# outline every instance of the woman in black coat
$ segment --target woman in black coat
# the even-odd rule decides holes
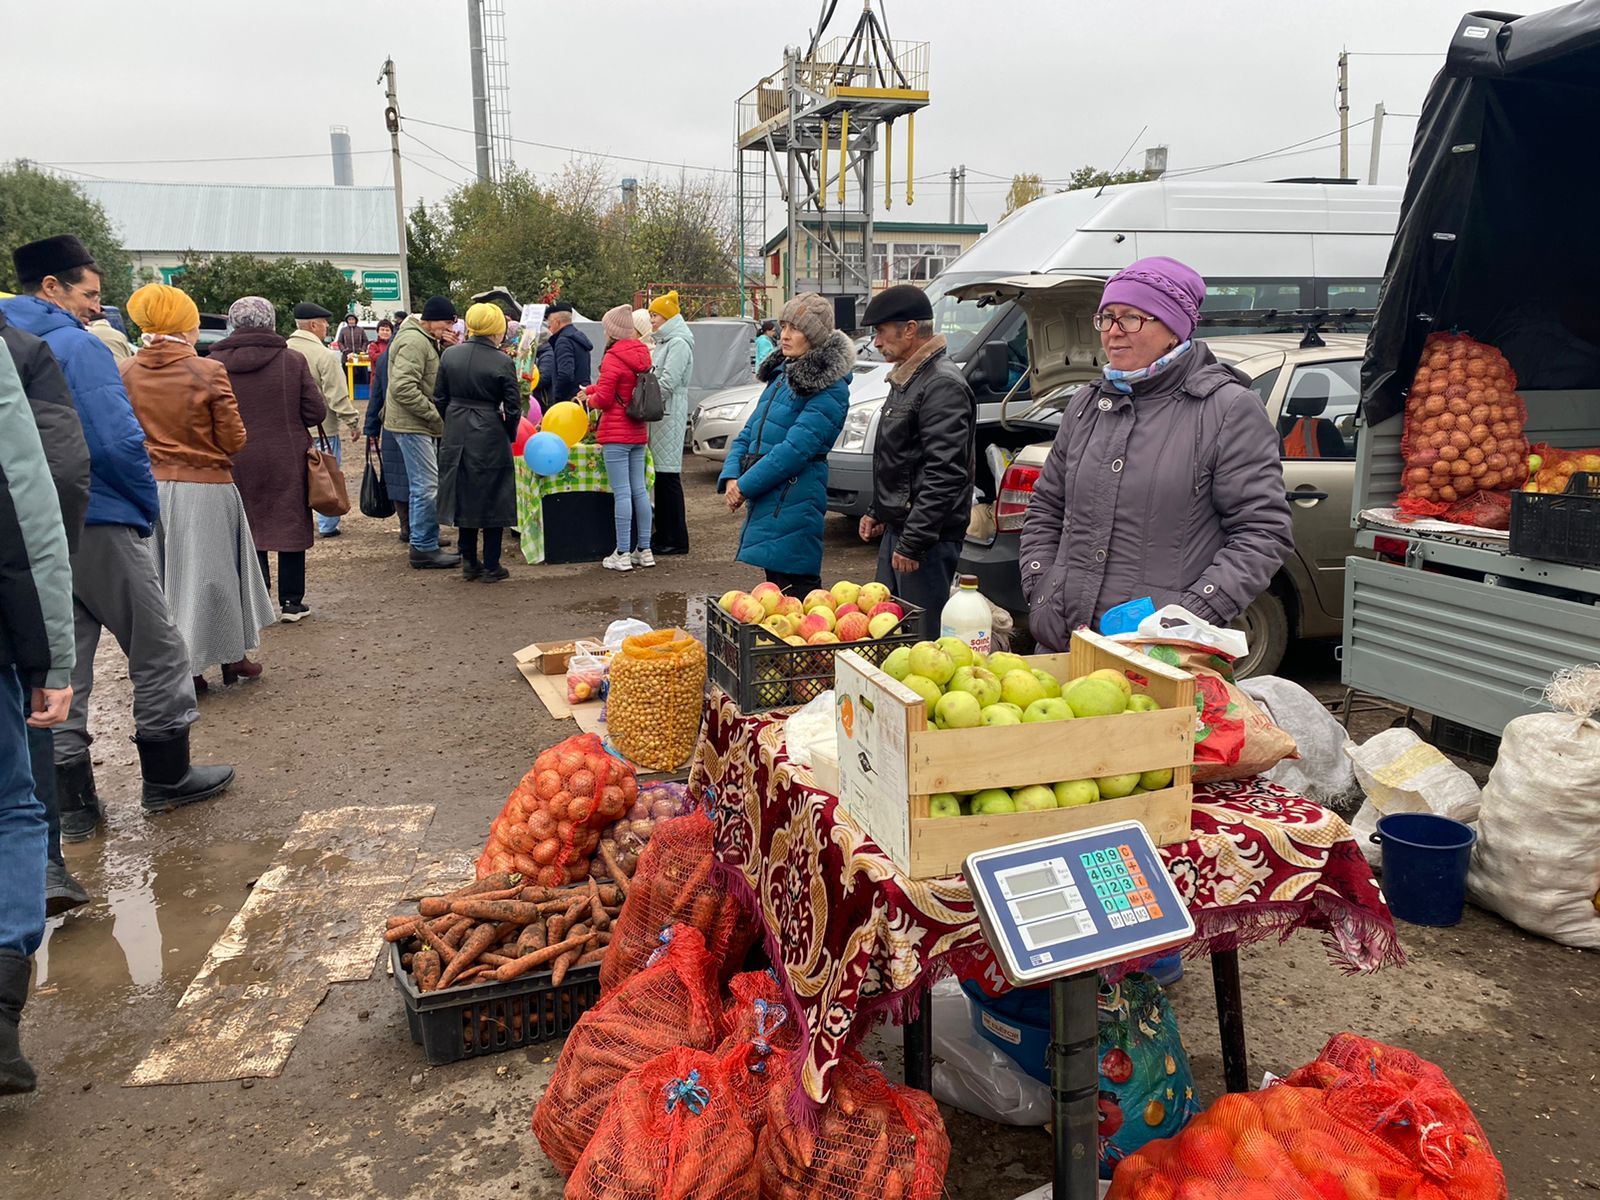
[[[514,363],[499,347],[506,328],[506,316],[496,304],[474,304],[465,315],[469,340],[445,350],[439,362],[434,399],[445,421],[439,453],[438,522],[458,527],[464,579],[497,582],[509,576],[500,563],[503,531],[515,523],[516,512],[514,464],[511,449],[520,416],[520,398]],[[482,531],[482,559],[478,557],[478,530]]]

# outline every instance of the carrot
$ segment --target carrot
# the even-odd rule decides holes
[[[442,936],[446,942],[454,948],[458,948],[475,923],[471,918],[458,918],[455,924],[449,927]]]
[[[483,921],[498,922],[505,921],[525,926],[539,917],[538,906],[527,902],[507,899],[483,900],[474,898],[452,902],[451,912]]]
[[[551,980],[551,986],[558,986],[563,982],[570,967],[576,960],[580,951],[572,950],[556,961],[552,969]]]
[[[495,927],[487,922],[474,927],[464,941],[451,962],[444,970],[440,982],[440,988],[447,987],[495,943]]]
[[[419,922],[417,929],[418,935],[437,956],[442,964],[447,964],[455,957],[455,947],[445,941],[443,936],[432,930],[426,922]]]
[[[546,945],[554,944],[562,940],[570,923],[564,913],[558,913],[549,917],[546,926]]]
[[[441,957],[436,950],[429,949],[418,953],[413,961],[414,973],[419,991],[428,992],[437,989],[441,973]]]
[[[613,852],[606,844],[602,843],[599,848],[601,856],[620,895],[626,897],[632,882],[631,878],[621,867]]]
[[[610,924],[610,919],[601,900],[595,880],[589,879],[589,902],[591,927],[597,930],[605,929]]]
[[[546,945],[546,930],[545,925],[537,921],[524,927],[516,939],[515,952],[518,957],[542,948]]]
[[[576,965],[581,966],[602,961],[605,955],[605,948],[598,948],[586,952],[578,958]]]
[[[386,918],[386,930],[392,930],[403,927],[409,930],[415,923],[418,918],[414,915],[399,915]]]
[[[495,952],[486,952],[479,957],[479,964],[495,967],[501,966],[513,961],[516,956]]]
[[[517,978],[536,967],[555,960],[570,951],[584,945],[585,938],[578,937],[549,946],[533,952],[496,969],[495,978],[501,981],[508,981]]]

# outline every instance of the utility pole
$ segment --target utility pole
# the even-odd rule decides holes
[[[401,169],[401,157],[399,144],[400,120],[395,69],[392,59],[385,60],[381,80],[387,83],[385,121],[391,137],[394,202],[399,251],[399,274],[400,308],[408,313],[412,312],[407,256],[408,244]]]
[[[469,43],[473,122],[476,159],[476,174],[479,182],[488,182],[492,178],[488,112],[488,104],[483,27],[482,0],[466,0],[469,29]]]
[[[949,224],[954,226],[957,222],[957,185],[958,173],[954,165],[949,171]]]
[[[1339,176],[1341,180],[1349,178],[1349,127],[1348,123],[1349,101],[1348,52],[1342,49],[1338,57],[1338,104],[1340,137],[1339,146]]]
[[[1368,181],[1369,185],[1375,185],[1378,181],[1379,166],[1384,120],[1386,113],[1384,104],[1380,102],[1375,105],[1372,128]]]
[[[959,210],[961,222],[965,222],[967,218],[966,189],[966,179],[967,169],[965,164],[960,164],[958,174],[959,196]]]

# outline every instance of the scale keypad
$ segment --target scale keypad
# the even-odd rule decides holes
[[[1081,853],[1079,861],[1087,881],[1113,929],[1129,928],[1161,918],[1162,910],[1129,844],[1123,843],[1117,846]]]

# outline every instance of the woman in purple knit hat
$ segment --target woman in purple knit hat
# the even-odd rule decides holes
[[[1031,632],[1043,651],[1064,651],[1075,627],[1096,626],[1106,610],[1148,595],[1158,608],[1176,602],[1213,624],[1227,625],[1255,600],[1293,550],[1291,512],[1285,496],[1277,433],[1244,376],[1217,361],[1204,342],[1193,337],[1206,291],[1196,271],[1167,257],[1138,260],[1108,280],[1094,322],[1104,353],[1101,380],[1081,387],[1068,402],[1046,464],[1037,480],[1022,532],[1020,566]]]

